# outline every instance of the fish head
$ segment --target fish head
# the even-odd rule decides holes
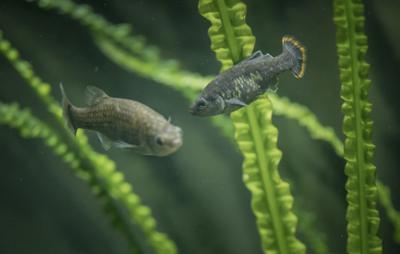
[[[183,142],[183,137],[181,128],[168,123],[164,128],[162,128],[160,132],[150,138],[149,144],[155,156],[165,156],[175,152],[182,146]]]
[[[225,103],[221,96],[209,96],[207,97],[200,95],[191,106],[190,108],[190,112],[192,115],[199,116],[211,116],[220,114],[224,112],[225,107]]]

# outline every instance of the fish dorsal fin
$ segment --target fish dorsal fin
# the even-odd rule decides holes
[[[268,53],[264,55],[260,50],[259,50],[255,52],[250,56],[242,61],[242,63],[253,60],[261,58],[267,59],[268,60],[274,58],[269,54]]]
[[[111,147],[113,143],[113,141],[109,138],[103,134],[99,132],[96,132],[96,133],[101,144],[104,149],[104,150],[108,151]]]
[[[274,57],[268,53],[267,53],[263,56],[267,59],[271,59]]]
[[[86,89],[85,93],[87,98],[87,104],[90,106],[94,105],[98,103],[104,99],[109,97],[105,92],[98,88],[94,86],[87,86]]]
[[[264,56],[264,54],[259,50],[255,52],[250,56],[245,60],[251,60]]]

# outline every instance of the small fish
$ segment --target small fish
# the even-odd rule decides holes
[[[180,128],[173,125],[161,115],[149,107],[136,101],[111,97],[99,88],[92,86],[86,87],[86,94],[88,102],[88,107],[77,107],[71,104],[64,91],[62,84],[60,86],[62,95],[63,113],[68,125],[75,135],[78,128],[88,129],[96,131],[103,148],[108,151],[112,146],[120,148],[129,148],[140,154],[158,156],[166,156],[176,151],[182,144],[182,132]]]
[[[282,45],[283,49],[281,54],[275,57],[268,54],[264,54],[260,51],[256,52],[248,58],[222,73],[207,85],[195,101],[190,107],[190,111],[193,115],[200,116],[211,116],[225,113],[229,113],[247,105],[256,100],[258,96],[277,86],[279,74],[285,71],[290,70],[297,79],[303,77],[305,69],[305,59],[306,61],[305,49],[300,42],[290,36],[284,36],[282,39]]]

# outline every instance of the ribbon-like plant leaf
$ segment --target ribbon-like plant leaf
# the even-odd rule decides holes
[[[36,76],[31,65],[26,61],[20,59],[18,51],[11,46],[10,42],[6,40],[0,31],[0,51],[26,81],[43,104],[57,121],[61,130],[63,131],[63,135],[58,135],[36,120],[31,121],[28,113],[19,114],[18,108],[9,107],[11,113],[7,115],[17,122],[25,120],[22,116],[27,116],[25,123],[37,126],[34,130],[42,128],[48,131],[38,133],[39,137],[45,138],[49,146],[54,148],[58,155],[68,162],[73,169],[81,168],[83,170],[77,170],[77,175],[88,182],[97,196],[104,201],[104,206],[112,217],[112,219],[118,227],[127,237],[132,248],[133,253],[140,253],[132,229],[132,223],[136,224],[142,231],[149,244],[156,253],[163,254],[172,254],[176,253],[176,246],[165,234],[159,233],[156,229],[156,222],[151,214],[151,210],[142,204],[139,197],[132,190],[132,186],[124,180],[123,174],[116,169],[115,163],[103,155],[96,153],[87,142],[87,138],[82,132],[78,132],[75,138],[72,137],[62,118],[62,110],[50,93],[50,85],[46,83]],[[65,141],[59,141],[62,136],[71,138]],[[119,204],[123,204],[125,211],[120,211]],[[3,106],[1,113],[7,113]],[[49,136],[43,136],[43,133],[50,133]],[[28,128],[24,128],[23,134],[27,132]],[[15,127],[23,127],[24,125],[18,126]]]
[[[278,253],[282,254],[297,253],[305,253],[305,246],[295,237],[297,218],[292,211],[293,199],[289,190],[289,184],[281,180],[278,171],[278,165],[282,154],[277,147],[278,132],[271,122],[272,108],[267,97],[263,97],[245,108],[230,114],[236,130],[235,138],[244,157],[243,168],[243,176],[247,187],[252,193],[252,207],[257,219],[257,224],[263,247],[265,253]],[[255,40],[250,28],[245,22],[246,6],[240,0],[199,0],[199,13],[211,22],[211,26],[208,31],[211,42],[211,48],[215,51],[217,59],[221,62],[223,71],[251,54],[253,50]]]
[[[341,96],[343,100],[342,109],[344,114],[343,131],[346,137],[344,148],[344,157],[346,161],[345,172],[348,178],[346,185],[348,206],[347,213],[347,229],[348,233],[347,250],[349,254],[377,254],[382,252],[382,244],[380,239],[377,235],[380,221],[379,214],[376,208],[377,191],[376,182],[376,169],[372,161],[374,146],[371,141],[372,123],[370,115],[372,106],[367,97],[371,82],[368,78],[369,66],[364,59],[367,49],[367,38],[364,33],[364,8],[361,0],[334,0],[334,20],[337,30],[337,49],[339,60],[341,87]]]

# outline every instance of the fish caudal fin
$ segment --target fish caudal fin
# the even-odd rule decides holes
[[[304,76],[306,61],[306,50],[305,48],[298,40],[291,36],[285,35],[282,39],[283,52],[286,53],[290,54],[293,58],[294,60],[294,64],[292,68],[291,66],[291,71],[294,76],[298,79],[302,78]]]
[[[67,125],[71,130],[74,135],[76,135],[77,128],[76,127],[74,124],[74,123],[71,111],[72,104],[70,102],[65,93],[62,83],[60,83],[60,87],[62,98],[63,116],[66,121],[67,121]]]

